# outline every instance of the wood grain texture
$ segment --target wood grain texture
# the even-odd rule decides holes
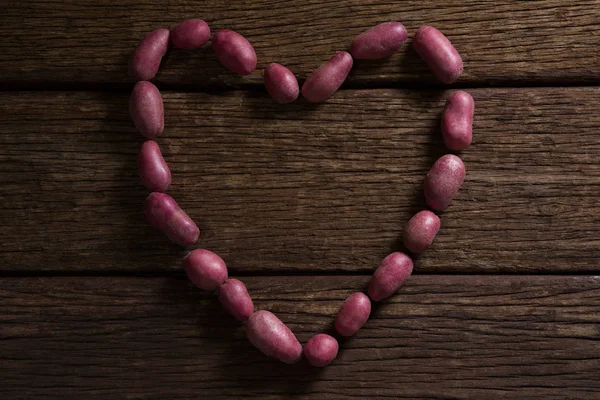
[[[465,73],[458,84],[494,84],[510,82],[576,82],[581,83],[600,82],[600,65],[597,61],[597,44],[600,39],[600,1],[460,1],[338,1],[306,0],[280,1],[264,0],[240,1],[132,0],[126,1],[25,0],[5,2],[0,20],[0,58],[0,84],[10,86],[77,84],[123,83],[129,81],[126,65],[129,55],[143,35],[157,27],[171,27],[186,18],[204,18],[214,30],[229,28],[246,35],[255,46],[259,60],[259,69],[248,78],[240,78],[220,67],[210,49],[194,52],[172,51],[157,79],[162,83],[236,86],[261,83],[262,68],[271,62],[279,62],[287,66],[302,79],[336,51],[347,49],[353,37],[377,23],[398,20],[405,24],[411,37],[419,26],[431,23],[446,34],[458,49],[465,61]],[[373,85],[431,83],[436,82],[408,44],[399,53],[388,60],[358,63],[348,82],[350,84]]]
[[[222,311],[214,296],[194,288],[185,279],[157,278],[8,278],[0,279],[0,372],[3,400],[44,398],[129,399],[239,398],[284,399],[416,398],[423,399],[597,399],[600,394],[600,382],[597,377],[600,354],[600,314],[600,280],[597,276],[541,277],[438,276],[414,276],[400,293],[376,308],[370,320],[357,335],[344,341],[338,359],[327,369],[312,368],[304,361],[288,367],[262,355],[247,342],[242,326]],[[303,344],[316,332],[329,331],[332,320],[344,297],[367,284],[367,277],[276,277],[244,278],[258,309],[270,309],[291,327]]]
[[[403,227],[412,215],[424,207],[422,180],[435,159],[445,152],[439,133],[439,116],[448,93],[389,90],[340,91],[329,103],[317,106],[302,103],[280,107],[260,92],[194,93],[165,93],[166,131],[158,140],[174,175],[170,192],[199,225],[203,234],[199,245],[223,255],[232,271],[248,274],[258,272],[373,271],[385,254],[402,248],[399,243]],[[471,91],[476,103],[473,145],[461,155],[467,167],[467,180],[451,207],[441,217],[443,226],[432,248],[416,261],[418,272],[581,272],[598,270],[600,255],[600,206],[597,200],[600,187],[600,137],[597,129],[600,92],[597,88],[559,88],[555,89],[480,89]],[[2,207],[0,234],[0,271],[162,271],[179,269],[184,250],[168,243],[162,234],[153,231],[143,218],[142,203],[148,192],[138,182],[135,158],[142,139],[128,118],[126,94],[27,92],[0,94],[0,200]]]

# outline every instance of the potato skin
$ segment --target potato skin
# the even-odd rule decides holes
[[[403,24],[396,22],[387,22],[375,26],[355,37],[351,45],[350,53],[354,59],[379,59],[389,57],[400,48],[407,38],[407,31]]]
[[[242,76],[248,75],[255,70],[257,63],[257,57],[254,49],[250,42],[243,36],[236,32],[229,30],[218,30],[212,40],[212,46],[221,64],[232,71],[237,73]]]
[[[161,153],[159,145],[155,141],[149,140],[142,145],[138,154],[137,161],[139,173],[142,182],[148,190],[156,192],[165,192],[170,185],[171,181],[171,174],[168,166]]]
[[[232,316],[241,321],[246,321],[254,312],[254,305],[245,285],[240,281],[236,279],[228,279],[220,286],[218,298],[223,306]]]
[[[182,210],[171,196],[163,193],[153,192],[147,198],[144,204],[146,219],[155,229],[163,231],[168,238],[175,243],[183,246],[187,246],[195,244],[199,237],[200,232],[197,226],[189,216]]]
[[[457,155],[448,154],[439,158],[432,167],[425,178],[424,189],[426,201],[431,208],[438,211],[444,211],[451,203],[463,183],[466,172],[464,164]]]
[[[399,288],[411,275],[413,268],[413,263],[410,257],[400,252],[396,252],[386,256],[373,276],[368,289],[369,297],[374,301],[380,301],[393,295]]]
[[[140,133],[149,139],[154,139],[162,133],[164,129],[164,108],[162,98],[158,89],[151,82],[145,81],[137,82],[130,96],[129,103],[129,112],[135,126]]]
[[[429,67],[437,78],[445,84],[450,84],[456,81],[462,73],[463,69],[463,62],[460,55],[448,39],[438,30],[431,26],[422,26],[417,30],[412,43],[416,51]]]
[[[304,349],[304,354],[310,364],[316,367],[324,367],[330,364],[337,356],[339,349],[339,345],[336,339],[329,335],[325,334],[317,334],[309,340]]]
[[[169,47],[170,39],[170,30],[161,28],[153,31],[148,34],[141,40],[131,57],[129,65],[129,69],[130,73],[136,81],[148,81],[155,77],[159,69],[162,58],[166,53]]]
[[[221,257],[211,251],[204,249],[195,249],[186,256],[183,261],[183,267],[188,277],[192,283],[201,289],[206,290],[215,290],[228,279],[228,271],[225,263]]]
[[[210,28],[206,22],[200,19],[189,19],[183,21],[183,22],[171,30],[171,42],[175,48],[190,50],[197,49],[204,45],[210,38]]]
[[[449,149],[457,151],[466,149],[472,143],[472,128],[474,113],[474,100],[470,94],[461,90],[457,90],[452,93],[447,100],[442,116],[442,131],[444,143]]]
[[[334,56],[311,74],[306,80],[302,87],[302,95],[310,102],[320,102],[325,100],[332,96],[339,88],[343,83],[348,75],[353,65],[353,60],[351,55],[346,52],[337,52]]]
[[[260,310],[251,315],[246,325],[247,332],[247,336],[251,343],[267,356],[273,357],[285,363],[290,364],[297,362],[300,358],[302,354],[302,346],[293,333],[284,323],[271,312],[264,310]]]
[[[418,254],[422,253],[431,246],[440,228],[441,223],[439,217],[429,210],[423,210],[414,215],[408,222],[403,235],[403,242],[406,248],[413,253]]]
[[[264,83],[267,90],[271,97],[279,104],[285,104],[293,102],[299,97],[299,87],[297,79],[292,72],[281,64],[272,63],[267,66],[264,72]]]
[[[338,333],[343,336],[352,336],[362,327],[369,317],[371,310],[371,303],[368,297],[363,292],[358,292],[349,296],[345,301],[338,312],[335,321],[335,327]]]

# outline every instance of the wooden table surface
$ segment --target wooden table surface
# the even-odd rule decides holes
[[[600,37],[600,1],[424,1],[306,0],[202,1],[168,0],[26,0],[5,2],[0,21],[0,399],[30,399],[599,399],[600,395],[600,69],[597,47]],[[425,207],[421,181],[434,160],[445,152],[439,129],[440,114],[450,89],[466,88],[476,101],[473,145],[461,154],[468,170],[465,184],[451,207],[441,215],[442,228],[432,248],[415,261],[415,274],[397,295],[376,305],[366,326],[355,336],[341,341],[340,357],[327,369],[311,368],[305,360],[289,367],[267,358],[247,343],[243,328],[222,310],[214,295],[192,287],[181,270],[181,259],[188,250],[170,244],[144,221],[142,203],[148,193],[138,181],[135,157],[143,139],[130,122],[126,105],[133,82],[127,75],[127,59],[139,39],[152,28],[172,26],[185,18],[203,18],[214,30],[229,28],[246,35],[255,46],[260,65],[254,73],[241,79],[220,66],[210,49],[170,52],[155,80],[165,97],[166,129],[159,142],[175,177],[170,192],[202,228],[201,246],[215,251],[227,261],[231,275],[244,279],[258,309],[269,309],[282,318],[304,344],[314,333],[331,331],[333,317],[347,295],[364,288],[382,256],[401,249],[402,229],[412,214]],[[324,104],[312,105],[303,100],[287,106],[276,105],[263,90],[261,74],[265,64],[276,61],[288,66],[301,80],[364,29],[389,19],[404,22],[411,37],[421,24],[436,25],[455,45],[465,61],[465,74],[452,86],[439,85],[409,44],[388,60],[357,63],[342,90]]]

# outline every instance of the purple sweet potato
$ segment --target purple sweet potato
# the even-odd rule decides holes
[[[158,72],[162,58],[166,53],[169,47],[170,39],[170,30],[161,28],[153,31],[144,37],[140,42],[134,51],[130,60],[129,66],[130,74],[138,81],[144,81],[151,80]]]
[[[264,83],[268,92],[277,103],[284,104],[290,103],[296,100],[299,95],[299,87],[297,79],[292,72],[281,64],[272,63],[267,66],[264,72]]]
[[[149,139],[154,139],[162,133],[164,129],[164,111],[162,98],[158,89],[151,82],[145,81],[141,81],[135,85],[129,100],[129,109],[130,115],[138,131]]]
[[[380,301],[393,295],[399,288],[411,275],[413,268],[413,263],[410,257],[400,252],[396,252],[385,257],[376,271],[373,276],[368,289],[369,297],[374,301]]]
[[[353,65],[353,60],[351,55],[346,52],[337,52],[334,56],[310,75],[306,80],[302,87],[302,94],[309,102],[320,102],[325,100],[332,96],[339,88],[343,83],[348,75]]]
[[[183,260],[183,267],[187,275],[191,282],[201,289],[206,290],[215,290],[228,279],[228,271],[225,262],[217,254],[205,249],[196,249],[189,253]]]
[[[175,243],[184,246],[192,245],[196,243],[200,234],[199,229],[190,217],[182,210],[171,196],[163,193],[153,192],[147,198],[144,205],[146,218],[151,225],[156,229],[163,231],[168,238]]]
[[[246,321],[254,312],[254,305],[245,285],[240,281],[236,279],[228,279],[220,286],[218,298],[223,306],[232,316],[241,321]]]
[[[453,199],[462,185],[465,177],[465,166],[461,159],[457,156],[451,154],[447,154],[439,158],[434,164],[426,176],[424,186],[424,191],[427,204],[436,211],[444,211],[451,203]]]
[[[403,237],[403,243],[408,250],[416,254],[422,253],[431,246],[440,228],[440,220],[438,216],[429,210],[423,210],[414,215],[409,221],[405,229]]]
[[[355,37],[351,45],[350,53],[354,59],[379,59],[389,57],[400,48],[407,38],[407,30],[400,22],[387,22],[375,26]]]
[[[463,62],[460,55],[448,39],[438,30],[431,26],[422,26],[417,30],[412,43],[416,51],[426,63],[437,78],[445,84],[449,84],[454,82],[461,76],[463,69]]]
[[[179,49],[190,50],[197,49],[204,45],[210,38],[210,29],[207,23],[200,19],[187,19],[171,30],[171,41],[174,47]]]
[[[458,90],[453,92],[447,100],[442,116],[442,131],[444,143],[449,149],[457,151],[466,149],[471,144],[472,138],[472,129],[474,113],[474,100],[470,94],[462,90]]]
[[[219,30],[214,36],[212,40],[212,46],[220,62],[226,67],[242,76],[247,75],[255,70],[257,63],[257,57],[254,49],[250,42],[243,36],[236,32],[229,30]]]
[[[160,149],[158,145],[155,141],[149,140],[142,145],[138,154],[137,163],[140,177],[143,184],[148,190],[156,192],[165,192],[170,185],[171,181],[171,175],[169,167],[163,157]]]
[[[246,326],[247,332],[247,336],[251,343],[266,355],[273,357],[285,363],[289,364],[297,362],[300,358],[302,354],[302,346],[291,330],[278,318],[271,312],[265,310],[255,311],[249,319]]]
[[[338,312],[335,321],[335,327],[338,333],[344,336],[352,336],[362,327],[369,317],[371,310],[371,303],[368,297],[360,291],[349,296],[345,301]]]

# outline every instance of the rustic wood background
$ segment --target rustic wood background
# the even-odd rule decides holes
[[[249,398],[272,399],[426,398],[439,399],[598,399],[600,395],[600,116],[600,64],[596,53],[600,35],[600,1],[373,1],[297,0],[287,1],[28,0],[5,2],[0,20],[0,397],[4,399],[232,399]],[[170,192],[202,227],[201,245],[223,255],[232,273],[246,282],[258,308],[271,309],[292,327],[304,344],[314,333],[331,331],[333,317],[347,294],[364,288],[381,257],[399,249],[403,226],[413,213],[423,208],[422,179],[434,160],[444,153],[438,120],[449,89],[466,88],[476,100],[473,145],[461,154],[467,168],[466,182],[453,205],[441,215],[442,229],[432,248],[416,261],[415,275],[396,296],[378,305],[367,325],[354,337],[343,341],[339,358],[327,369],[312,368],[304,361],[288,367],[264,357],[247,342],[242,328],[222,310],[213,295],[194,288],[181,272],[180,261],[186,250],[169,244],[144,221],[141,204],[147,193],[138,181],[134,158],[143,139],[128,118],[127,99],[133,83],[127,75],[127,59],[139,39],[152,28],[172,26],[185,18],[204,18],[214,30],[228,27],[246,35],[256,48],[260,68],[242,79],[220,67],[210,50],[170,52],[156,81],[166,100],[166,132],[158,139],[175,178]],[[302,100],[284,107],[272,102],[261,87],[262,67],[273,60],[289,66],[301,81],[335,51],[347,48],[353,36],[378,22],[401,20],[412,35],[421,24],[434,24],[450,38],[465,60],[465,74],[452,88],[438,84],[408,44],[389,60],[357,63],[342,91],[324,104],[312,105]]]

